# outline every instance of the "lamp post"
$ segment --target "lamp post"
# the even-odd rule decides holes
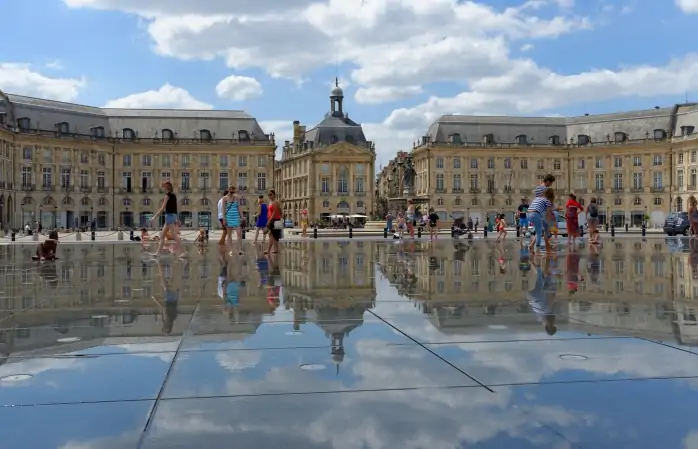
[[[55,204],[54,206],[54,222],[53,227],[54,229],[58,229],[57,211],[58,208]]]
[[[94,207],[92,206],[90,206],[90,228],[92,228],[92,224],[94,219]],[[96,226],[95,227],[96,229]]]

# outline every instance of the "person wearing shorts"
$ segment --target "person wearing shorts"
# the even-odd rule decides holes
[[[219,245],[224,246],[226,241],[227,233],[227,227],[225,224],[224,216],[223,205],[225,198],[228,194],[228,190],[225,190],[222,197],[219,200],[217,204],[218,219],[220,224],[222,228],[222,234],[219,240]]]

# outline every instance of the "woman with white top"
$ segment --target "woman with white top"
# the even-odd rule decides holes
[[[534,226],[535,232],[535,239],[531,239],[531,243],[529,245],[529,249],[532,255],[535,253],[535,248],[539,246],[543,237],[545,244],[545,249],[546,253],[551,253],[552,249],[550,245],[550,239],[549,218],[553,211],[553,202],[555,197],[553,188],[547,188],[542,196],[534,198],[529,207],[527,213],[529,222]]]

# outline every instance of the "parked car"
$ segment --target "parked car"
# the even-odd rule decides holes
[[[671,212],[667,217],[664,223],[663,228],[664,232],[669,236],[681,235],[688,236],[690,232],[690,224],[687,212]]]
[[[293,228],[294,226],[294,224],[292,220],[288,219],[287,218],[284,222],[284,228]]]
[[[565,236],[565,238],[568,234],[566,221],[564,217],[560,215],[560,216],[557,217],[557,223],[558,235],[561,236]],[[531,225],[529,222],[527,231],[533,236],[535,235],[535,229],[532,224]]]

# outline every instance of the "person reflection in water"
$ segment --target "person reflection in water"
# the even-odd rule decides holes
[[[546,333],[551,336],[558,332],[555,323],[554,304],[555,296],[554,283],[551,279],[550,266],[550,258],[544,258],[542,267],[532,257],[531,262],[535,267],[536,271],[536,282],[534,288],[527,293],[527,297],[529,304],[539,320],[543,323]]]
[[[164,303],[160,301],[153,295],[152,300],[157,304],[160,309],[162,324],[162,332],[166,334],[171,334],[173,329],[174,323],[178,315],[178,310],[179,290],[174,288],[170,282],[172,275],[172,266],[158,261],[157,264],[159,272],[161,285],[164,292]]]
[[[222,249],[219,256],[220,266],[220,271],[218,281],[218,292],[219,296],[224,302],[224,306],[223,313],[228,316],[232,322],[239,322],[239,312],[238,307],[240,300],[240,291],[244,287],[244,283],[241,279],[242,260],[239,260],[231,266],[229,262],[231,256]]]

